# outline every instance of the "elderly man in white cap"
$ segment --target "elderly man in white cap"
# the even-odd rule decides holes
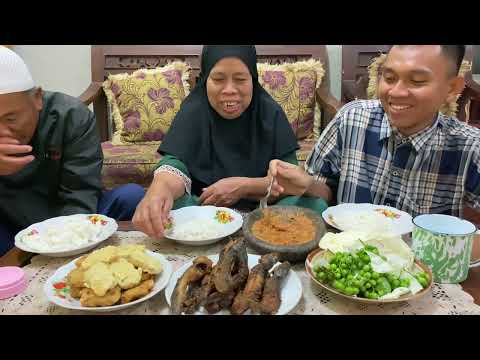
[[[99,137],[96,128],[94,114],[76,98],[57,92],[47,92],[36,86],[26,65],[16,53],[6,47],[0,46],[0,257],[13,246],[15,233],[31,224],[53,217],[81,213],[101,213],[119,220],[130,220],[138,203],[144,195],[144,189],[134,184],[129,184],[108,192],[102,192],[100,176],[103,159]]]

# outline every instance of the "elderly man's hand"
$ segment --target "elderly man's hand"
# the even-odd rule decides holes
[[[18,140],[12,138],[6,137],[0,137],[0,176],[11,175],[19,171],[23,168],[28,164],[34,160],[34,155],[22,155],[27,154],[32,151],[32,147],[28,145],[20,145]]]
[[[301,167],[279,160],[272,160],[269,167],[268,176],[274,176],[275,180],[273,183],[271,193],[273,196],[290,195],[300,196],[304,194],[311,185],[314,178],[307,174]]]

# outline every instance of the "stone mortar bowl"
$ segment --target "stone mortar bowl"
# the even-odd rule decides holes
[[[300,213],[303,214],[313,221],[316,228],[316,232],[314,237],[311,241],[297,245],[276,245],[262,240],[255,237],[251,230],[255,222],[263,217],[263,209],[257,209],[248,214],[246,219],[243,224],[243,231],[245,238],[250,246],[261,254],[276,252],[280,254],[280,259],[283,261],[296,262],[304,261],[309,253],[316,248],[317,248],[320,240],[326,232],[326,226],[321,216],[314,211],[309,209],[295,206],[285,206],[276,205],[267,207],[269,210],[284,215],[296,214]]]

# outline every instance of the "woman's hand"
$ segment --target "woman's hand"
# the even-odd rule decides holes
[[[204,189],[202,194],[199,199],[202,205],[210,205],[227,207],[232,205],[238,202],[244,195],[244,187],[247,179],[240,177],[232,177],[228,178],[222,179]]]
[[[271,160],[269,168],[268,175],[275,177],[272,187],[271,194],[274,196],[279,196],[282,194],[287,195],[302,196],[311,185],[313,181],[313,177],[307,174],[301,167],[279,160]]]
[[[160,179],[155,179],[142,200],[137,207],[134,215],[132,221],[135,227],[149,236],[153,238],[162,238],[164,233],[165,226],[168,220],[170,211],[173,205],[174,199],[173,191],[170,188],[168,184]]]

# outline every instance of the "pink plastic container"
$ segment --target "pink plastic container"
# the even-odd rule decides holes
[[[12,266],[8,266],[6,267],[0,267],[0,299],[6,299],[14,296],[21,293],[25,290],[27,286],[27,282],[25,278],[25,273],[21,268]]]

